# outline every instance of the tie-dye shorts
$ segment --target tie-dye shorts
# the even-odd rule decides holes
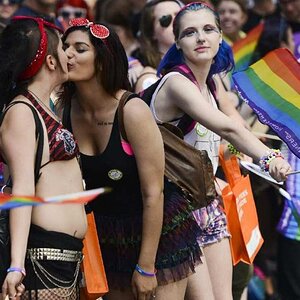
[[[218,242],[225,238],[229,238],[231,236],[228,230],[227,225],[227,219],[223,208],[221,202],[218,198],[213,201],[207,206],[197,210],[193,212],[194,217],[202,231],[198,238],[198,242],[201,247]]]

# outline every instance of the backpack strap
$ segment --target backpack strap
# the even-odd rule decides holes
[[[40,119],[36,110],[33,106],[28,103],[24,101],[15,101],[9,105],[1,115],[0,120],[0,125],[1,127],[4,118],[8,110],[13,106],[20,103],[24,104],[30,108],[32,112],[34,119],[36,128],[35,131],[36,140],[38,144],[37,145],[37,149],[35,159],[35,166],[34,173],[35,179],[35,183],[36,185],[38,181],[40,176],[40,171],[42,158],[44,143],[44,132],[42,124]],[[6,184],[6,185],[10,187],[12,186],[12,180],[10,175],[9,177]]]
[[[118,111],[118,123],[121,136],[127,143],[128,141],[124,125],[124,107],[127,102],[131,99],[133,95],[135,95],[134,93],[127,91],[125,92],[124,92],[119,102]]]

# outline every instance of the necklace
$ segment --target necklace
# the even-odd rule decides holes
[[[61,124],[61,121],[47,105],[41,100],[39,98],[35,93],[30,90],[27,91],[30,92],[37,102],[46,110],[49,115],[59,123]]]

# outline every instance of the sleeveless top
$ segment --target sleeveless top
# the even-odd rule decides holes
[[[127,217],[134,216],[138,213],[142,213],[143,208],[142,197],[136,161],[134,156],[126,150],[122,144],[118,122],[117,111],[116,112],[110,137],[107,145],[105,149],[101,154],[93,155],[87,155],[80,152],[82,171],[83,177],[85,181],[87,190],[102,187],[108,187],[113,188],[111,192],[100,196],[90,203],[89,206],[97,215],[108,216],[118,216]],[[70,107],[65,107],[63,122],[66,127],[72,132],[70,116]],[[129,99],[138,96],[133,94]]]
[[[45,124],[48,136],[49,149],[50,161],[41,166],[41,168],[50,162],[54,161],[65,160],[70,160],[79,155],[79,150],[77,142],[71,132],[64,128],[62,124],[56,120],[49,114],[48,114],[33,96],[29,91],[23,94],[32,104],[38,111],[42,117]]]
[[[185,141],[194,147],[199,150],[206,150],[211,161],[213,166],[214,172],[215,174],[218,166],[219,149],[221,137],[209,129],[197,122],[193,122],[187,133],[185,133],[184,138]],[[152,96],[150,104],[150,108],[157,123],[163,123],[163,121],[158,118],[155,109],[155,105],[156,97],[160,89],[168,78],[172,76],[177,75],[188,77],[180,72],[175,71],[171,71],[164,76],[160,81],[157,87]],[[218,109],[215,99],[210,90],[209,92],[209,97],[211,101],[211,105],[216,109]],[[175,120],[169,122],[176,126],[180,123],[180,119]]]

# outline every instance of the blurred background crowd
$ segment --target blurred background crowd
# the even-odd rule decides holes
[[[172,22],[182,3],[186,4],[192,1],[166,0],[40,0],[0,0],[0,27],[4,28],[12,16],[19,15],[40,16],[51,20],[64,29],[68,27],[69,19],[82,17],[97,22],[108,24],[113,27],[119,36],[128,56],[129,68],[129,76],[133,91],[138,92],[148,87],[158,79],[156,72],[157,67],[163,56],[174,42],[174,36],[172,30]],[[250,174],[258,213],[260,226],[265,242],[254,262],[253,267],[241,263],[235,267],[233,285],[234,299],[279,299],[286,299],[278,294],[280,289],[300,289],[300,259],[300,240],[298,224],[291,224],[290,230],[282,230],[282,226],[278,226],[280,218],[284,218],[286,211],[285,202],[275,187],[256,175]],[[258,25],[263,22],[264,28],[252,57],[252,62],[255,62],[271,50],[282,47],[287,48],[294,53],[296,59],[300,60],[300,0],[212,0],[207,2],[219,13],[224,40],[231,46],[242,39]],[[281,148],[281,143],[266,126],[262,126],[247,105],[240,100],[230,82],[230,78],[220,76],[221,81],[228,92],[233,103],[236,108],[252,130],[261,133],[263,142],[272,148]],[[293,182],[287,182],[286,188],[292,197],[298,200],[299,196],[300,179],[297,175],[292,178]],[[299,160],[289,153],[289,162],[293,161],[294,170],[299,164]],[[240,287],[244,288],[248,283],[248,289],[241,295]],[[287,286],[294,280],[294,286]],[[293,280],[285,282],[290,276]]]

